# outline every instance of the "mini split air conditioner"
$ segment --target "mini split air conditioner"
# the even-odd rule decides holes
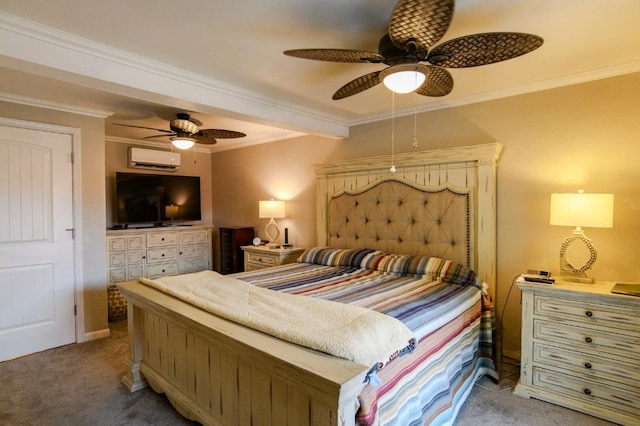
[[[181,163],[180,153],[165,151],[144,149],[140,148],[130,147],[128,154],[130,168],[136,168],[157,170],[170,171],[177,171]]]

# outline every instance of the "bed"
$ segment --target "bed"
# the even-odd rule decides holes
[[[410,351],[394,353],[382,362],[368,365],[296,344],[211,313],[199,306],[142,282],[125,282],[119,286],[128,303],[129,351],[126,362],[128,370],[122,381],[132,392],[148,385],[158,392],[164,392],[180,414],[205,424],[325,425],[388,424],[451,424],[476,379],[485,374],[498,379],[492,360],[493,315],[490,295],[495,293],[495,170],[501,147],[498,143],[377,157],[314,166],[318,190],[318,245],[306,251],[295,264],[236,274],[230,278],[251,288],[340,304],[347,303],[394,318],[413,333],[417,344]],[[171,277],[175,280],[189,281],[187,277]],[[388,171],[392,164],[396,166],[396,173]]]

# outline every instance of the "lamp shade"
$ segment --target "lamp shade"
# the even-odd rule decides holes
[[[173,205],[167,205],[165,208],[165,217],[170,218],[177,218],[178,216],[179,210],[179,206],[175,205],[171,204]]]
[[[387,68],[380,72],[379,77],[387,88],[393,92],[402,94],[412,92],[419,88],[424,82],[426,78],[426,68],[420,64],[400,64]]]
[[[194,146],[195,142],[196,141],[192,138],[182,137],[176,137],[171,139],[174,146],[180,149],[189,149]]]
[[[270,200],[265,201],[259,201],[259,218],[285,218],[285,201]]]
[[[562,193],[551,194],[550,217],[550,224],[564,226],[588,227],[609,228],[613,227],[614,194]]]

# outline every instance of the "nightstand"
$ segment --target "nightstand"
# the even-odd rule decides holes
[[[520,279],[516,282],[522,292],[522,348],[520,381],[514,390],[515,395],[543,400],[621,424],[637,425],[640,418],[640,297],[614,294],[609,292],[615,283],[597,282],[593,284],[583,284],[558,281],[553,285],[530,283]]]
[[[302,248],[294,248],[284,249],[280,248],[276,249],[270,249],[264,246],[242,246],[241,248],[244,252],[244,263],[245,271],[255,270],[273,266],[281,265],[291,263],[298,259],[306,249]]]

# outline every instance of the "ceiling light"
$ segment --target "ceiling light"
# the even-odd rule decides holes
[[[173,145],[177,148],[182,149],[184,150],[189,149],[194,146],[195,142],[195,139],[187,137],[176,137],[171,139]]]
[[[412,92],[419,88],[425,81],[427,70],[425,66],[418,64],[402,64],[389,67],[381,71],[379,75],[386,87],[393,92],[402,94]]]

